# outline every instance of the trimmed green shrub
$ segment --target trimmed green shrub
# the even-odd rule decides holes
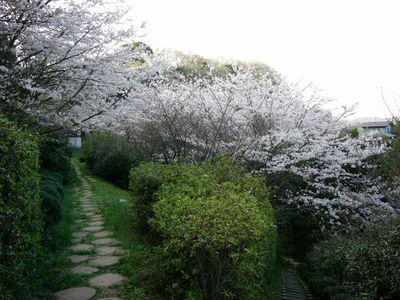
[[[364,232],[351,237],[334,237],[317,245],[308,257],[304,272],[312,290],[318,299],[400,299],[400,220],[396,220],[378,227],[368,229]]]
[[[149,220],[154,217],[153,204],[159,199],[156,193],[158,192],[162,184],[183,182],[191,179],[190,174],[194,173],[200,176],[201,170],[193,166],[188,164],[184,166],[178,163],[173,163],[164,165],[152,162],[148,162],[141,165],[131,171],[131,178],[130,189],[132,193],[132,204],[131,204],[134,222],[136,223],[136,227],[143,233],[150,235],[149,238],[154,237],[155,232],[150,230],[152,229],[149,224]]]
[[[0,117],[0,235],[0,295],[5,299],[19,299],[18,295],[28,295],[31,287],[30,279],[35,270],[35,258],[39,247],[40,235],[42,228],[39,189],[39,178],[38,174],[39,164],[39,150],[36,137],[31,134],[26,130],[17,128],[14,124]]]
[[[264,186],[264,179],[243,174],[245,170],[228,158],[220,158],[216,163],[204,162],[198,165],[186,163],[174,163],[167,165],[148,163],[132,170],[131,177],[131,186],[133,197],[132,208],[135,218],[140,218],[139,224],[156,233],[159,238],[147,258],[147,267],[141,276],[147,279],[150,286],[169,299],[265,299],[268,277],[275,264],[276,240],[276,230],[272,210],[268,200],[268,191]],[[153,266],[157,264],[157,271]]]
[[[123,188],[128,188],[129,182],[129,173],[131,169],[139,164],[143,159],[135,150],[131,144],[127,140],[120,136],[111,132],[98,132],[86,136],[83,142],[82,149],[83,160],[85,161],[93,173]]]

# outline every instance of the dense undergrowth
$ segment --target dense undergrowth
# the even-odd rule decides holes
[[[302,271],[312,291],[317,299],[400,299],[400,293],[400,224],[398,219],[373,227],[367,228],[362,232],[355,235],[343,236],[336,236],[317,244],[312,251],[308,253]]]

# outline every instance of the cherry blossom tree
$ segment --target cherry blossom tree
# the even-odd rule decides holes
[[[122,46],[128,45],[136,38],[137,30],[126,25],[127,2],[121,1],[117,3],[100,0],[65,0],[61,1],[45,0],[0,0],[0,112],[14,118],[25,116],[33,116],[46,122],[79,125],[114,108],[128,97],[135,88],[135,84],[140,78],[140,71],[130,66],[142,53],[140,47]]]
[[[282,81],[274,81],[266,75],[255,74],[249,68],[240,68],[226,77],[202,78],[188,81],[154,80],[141,93],[131,106],[126,106],[119,114],[120,120],[114,124],[127,135],[140,151],[145,151],[162,160],[169,161],[179,157],[191,157],[196,160],[211,159],[220,154],[226,154],[239,158],[244,158],[259,172],[263,172],[266,176],[281,172],[286,172],[301,177],[306,187],[295,193],[288,191],[280,201],[309,210],[320,217],[321,226],[338,229],[343,228],[347,229],[364,223],[377,221],[395,214],[396,208],[386,200],[381,188],[376,184],[376,180],[360,169],[374,168],[373,163],[368,163],[368,158],[384,151],[385,144],[369,135],[355,139],[343,134],[345,123],[341,120],[352,112],[346,109],[340,114],[334,115],[323,107],[326,99],[312,89],[304,90],[289,85]]]

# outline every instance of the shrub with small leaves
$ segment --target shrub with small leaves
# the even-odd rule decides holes
[[[400,220],[394,220],[376,227],[372,227],[357,235],[346,237],[334,237],[317,245],[308,257],[304,272],[311,288],[319,299],[400,299],[400,293]]]
[[[39,193],[39,177],[38,172],[39,164],[39,151],[37,138],[24,129],[19,129],[12,123],[0,117],[0,231],[0,295],[5,299],[19,299],[17,295],[29,295],[29,280],[34,272],[35,258],[39,248],[40,234],[42,229],[40,200]]]
[[[48,172],[42,172],[41,176],[40,185],[40,196],[42,200],[42,204],[41,205],[44,216],[44,220],[46,225],[57,223],[61,219],[62,213],[62,204],[64,196],[63,177],[60,173]]]
[[[150,268],[145,269],[151,273],[145,275],[152,286],[164,292],[168,298],[203,299],[264,299],[266,294],[267,276],[274,266],[276,246],[276,230],[272,209],[268,200],[268,191],[265,187],[263,178],[245,175],[243,167],[228,158],[222,157],[214,163],[204,162],[199,164],[181,163],[174,163],[167,165],[148,163],[132,170],[131,177],[131,186],[133,197],[132,207],[136,218],[145,210],[146,214],[141,216],[141,225],[147,225],[150,232],[156,232],[159,237],[148,258],[149,265],[157,261],[157,273]]]
[[[114,133],[106,131],[102,132],[93,133],[85,137],[82,147],[82,151],[83,159],[95,174],[123,188],[128,188],[129,182],[129,173],[131,169],[139,164],[144,159],[125,138]]]

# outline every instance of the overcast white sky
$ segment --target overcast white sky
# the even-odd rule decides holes
[[[390,0],[202,0],[134,0],[134,16],[147,24],[147,35],[142,39],[154,48],[168,48],[212,58],[220,58],[263,61],[273,67],[290,81],[312,82],[325,91],[328,96],[336,98],[338,105],[349,105],[359,102],[356,117],[373,116],[383,116],[388,113],[380,97],[380,88],[400,92],[400,0]]]

